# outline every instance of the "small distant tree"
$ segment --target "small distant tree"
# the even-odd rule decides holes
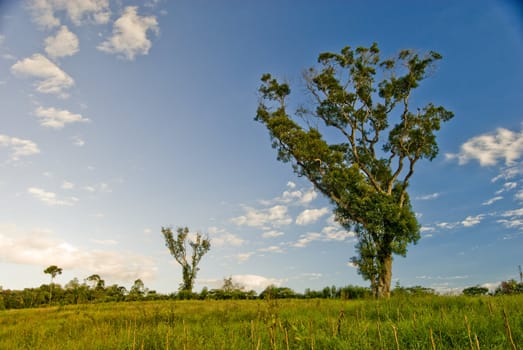
[[[136,279],[138,280],[135,280],[133,285],[130,290],[129,294],[129,298],[132,300],[137,300],[141,299],[145,296],[147,291],[143,282],[141,279]]]
[[[52,301],[53,287],[54,278],[62,273],[62,269],[55,265],[50,265],[52,266],[47,267],[44,271],[45,274],[49,274],[51,276],[50,291],[49,303],[50,305]]]
[[[502,281],[500,285],[496,288],[495,293],[497,295],[502,295],[519,294],[523,293],[523,283],[518,283],[515,279],[511,279],[507,281]]]
[[[166,245],[172,255],[182,268],[182,273],[183,281],[180,285],[179,291],[183,294],[192,294],[194,283],[197,273],[199,270],[198,265],[202,257],[210,250],[211,244],[209,238],[205,238],[198,232],[194,241],[188,240],[189,230],[187,227],[183,228],[178,228],[176,238],[174,237],[172,228],[168,228],[162,227],[161,231],[165,239]],[[187,243],[192,247],[192,254],[189,261],[187,254]]]
[[[475,285],[477,286],[469,287],[462,290],[463,294],[469,296],[474,296],[485,295],[489,292],[488,288],[479,286],[480,285]]]
[[[93,290],[94,289],[99,290],[103,290],[105,287],[105,281],[97,274],[93,274],[86,278],[86,281],[91,282]]]

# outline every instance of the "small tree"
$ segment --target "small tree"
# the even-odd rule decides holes
[[[128,295],[131,300],[137,300],[142,299],[146,295],[147,291],[143,282],[141,279],[136,279],[138,280],[135,280],[133,285],[130,290],[129,295]]]
[[[62,269],[55,265],[52,265],[48,267],[44,270],[45,275],[46,274],[50,274],[51,277],[50,290],[49,304],[51,304],[53,291],[53,284],[54,278],[62,273]]]
[[[476,286],[466,288],[462,291],[464,295],[469,296],[474,296],[485,295],[489,292],[488,288],[479,286],[480,285],[476,285]]]
[[[165,239],[166,245],[172,255],[182,268],[183,283],[180,284],[179,292],[191,293],[194,286],[194,281],[199,270],[198,265],[202,257],[209,251],[211,246],[209,238],[203,238],[201,234],[197,233],[194,241],[188,240],[189,230],[187,227],[177,229],[177,234],[176,239],[173,235],[172,228],[168,228],[162,227],[161,231]],[[192,254],[189,262],[187,254],[187,242],[192,248]]]

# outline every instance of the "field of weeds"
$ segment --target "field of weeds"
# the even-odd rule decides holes
[[[173,301],[88,304],[73,306],[0,311],[0,349],[229,349],[449,349],[521,349],[523,342],[523,295],[500,297],[448,297],[444,296],[398,297],[387,300],[299,300]]]

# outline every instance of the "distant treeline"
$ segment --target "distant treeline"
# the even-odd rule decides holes
[[[162,294],[148,289],[140,279],[136,280],[130,289],[116,284],[105,286],[105,281],[99,278],[81,283],[75,278],[63,286],[56,283],[44,284],[37,288],[26,288],[22,290],[15,290],[3,289],[0,285],[0,310],[8,309],[32,308],[53,305],[63,305],[89,303],[122,302],[135,301],[164,300],[226,300],[259,299],[338,299],[344,300],[373,298],[370,288],[351,285],[343,287],[326,287],[320,290],[312,290],[308,288],[303,293],[299,293],[288,287],[269,286],[259,294],[252,290],[246,291],[242,286],[232,283],[231,278],[225,279],[222,288],[214,289],[203,288],[200,293],[189,293],[181,291],[169,294]],[[491,295],[523,294],[523,284],[512,279],[501,283]],[[436,294],[434,289],[419,286],[411,287],[404,287],[397,284],[391,295],[427,295]],[[463,289],[463,294],[471,296],[489,294],[487,287],[475,286]]]

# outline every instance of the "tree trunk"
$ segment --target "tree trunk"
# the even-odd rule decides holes
[[[379,257],[380,262],[379,267],[380,265],[380,272],[378,278],[378,284],[377,288],[378,290],[377,297],[380,298],[390,298],[390,291],[392,272],[392,256],[390,253],[382,257]]]

